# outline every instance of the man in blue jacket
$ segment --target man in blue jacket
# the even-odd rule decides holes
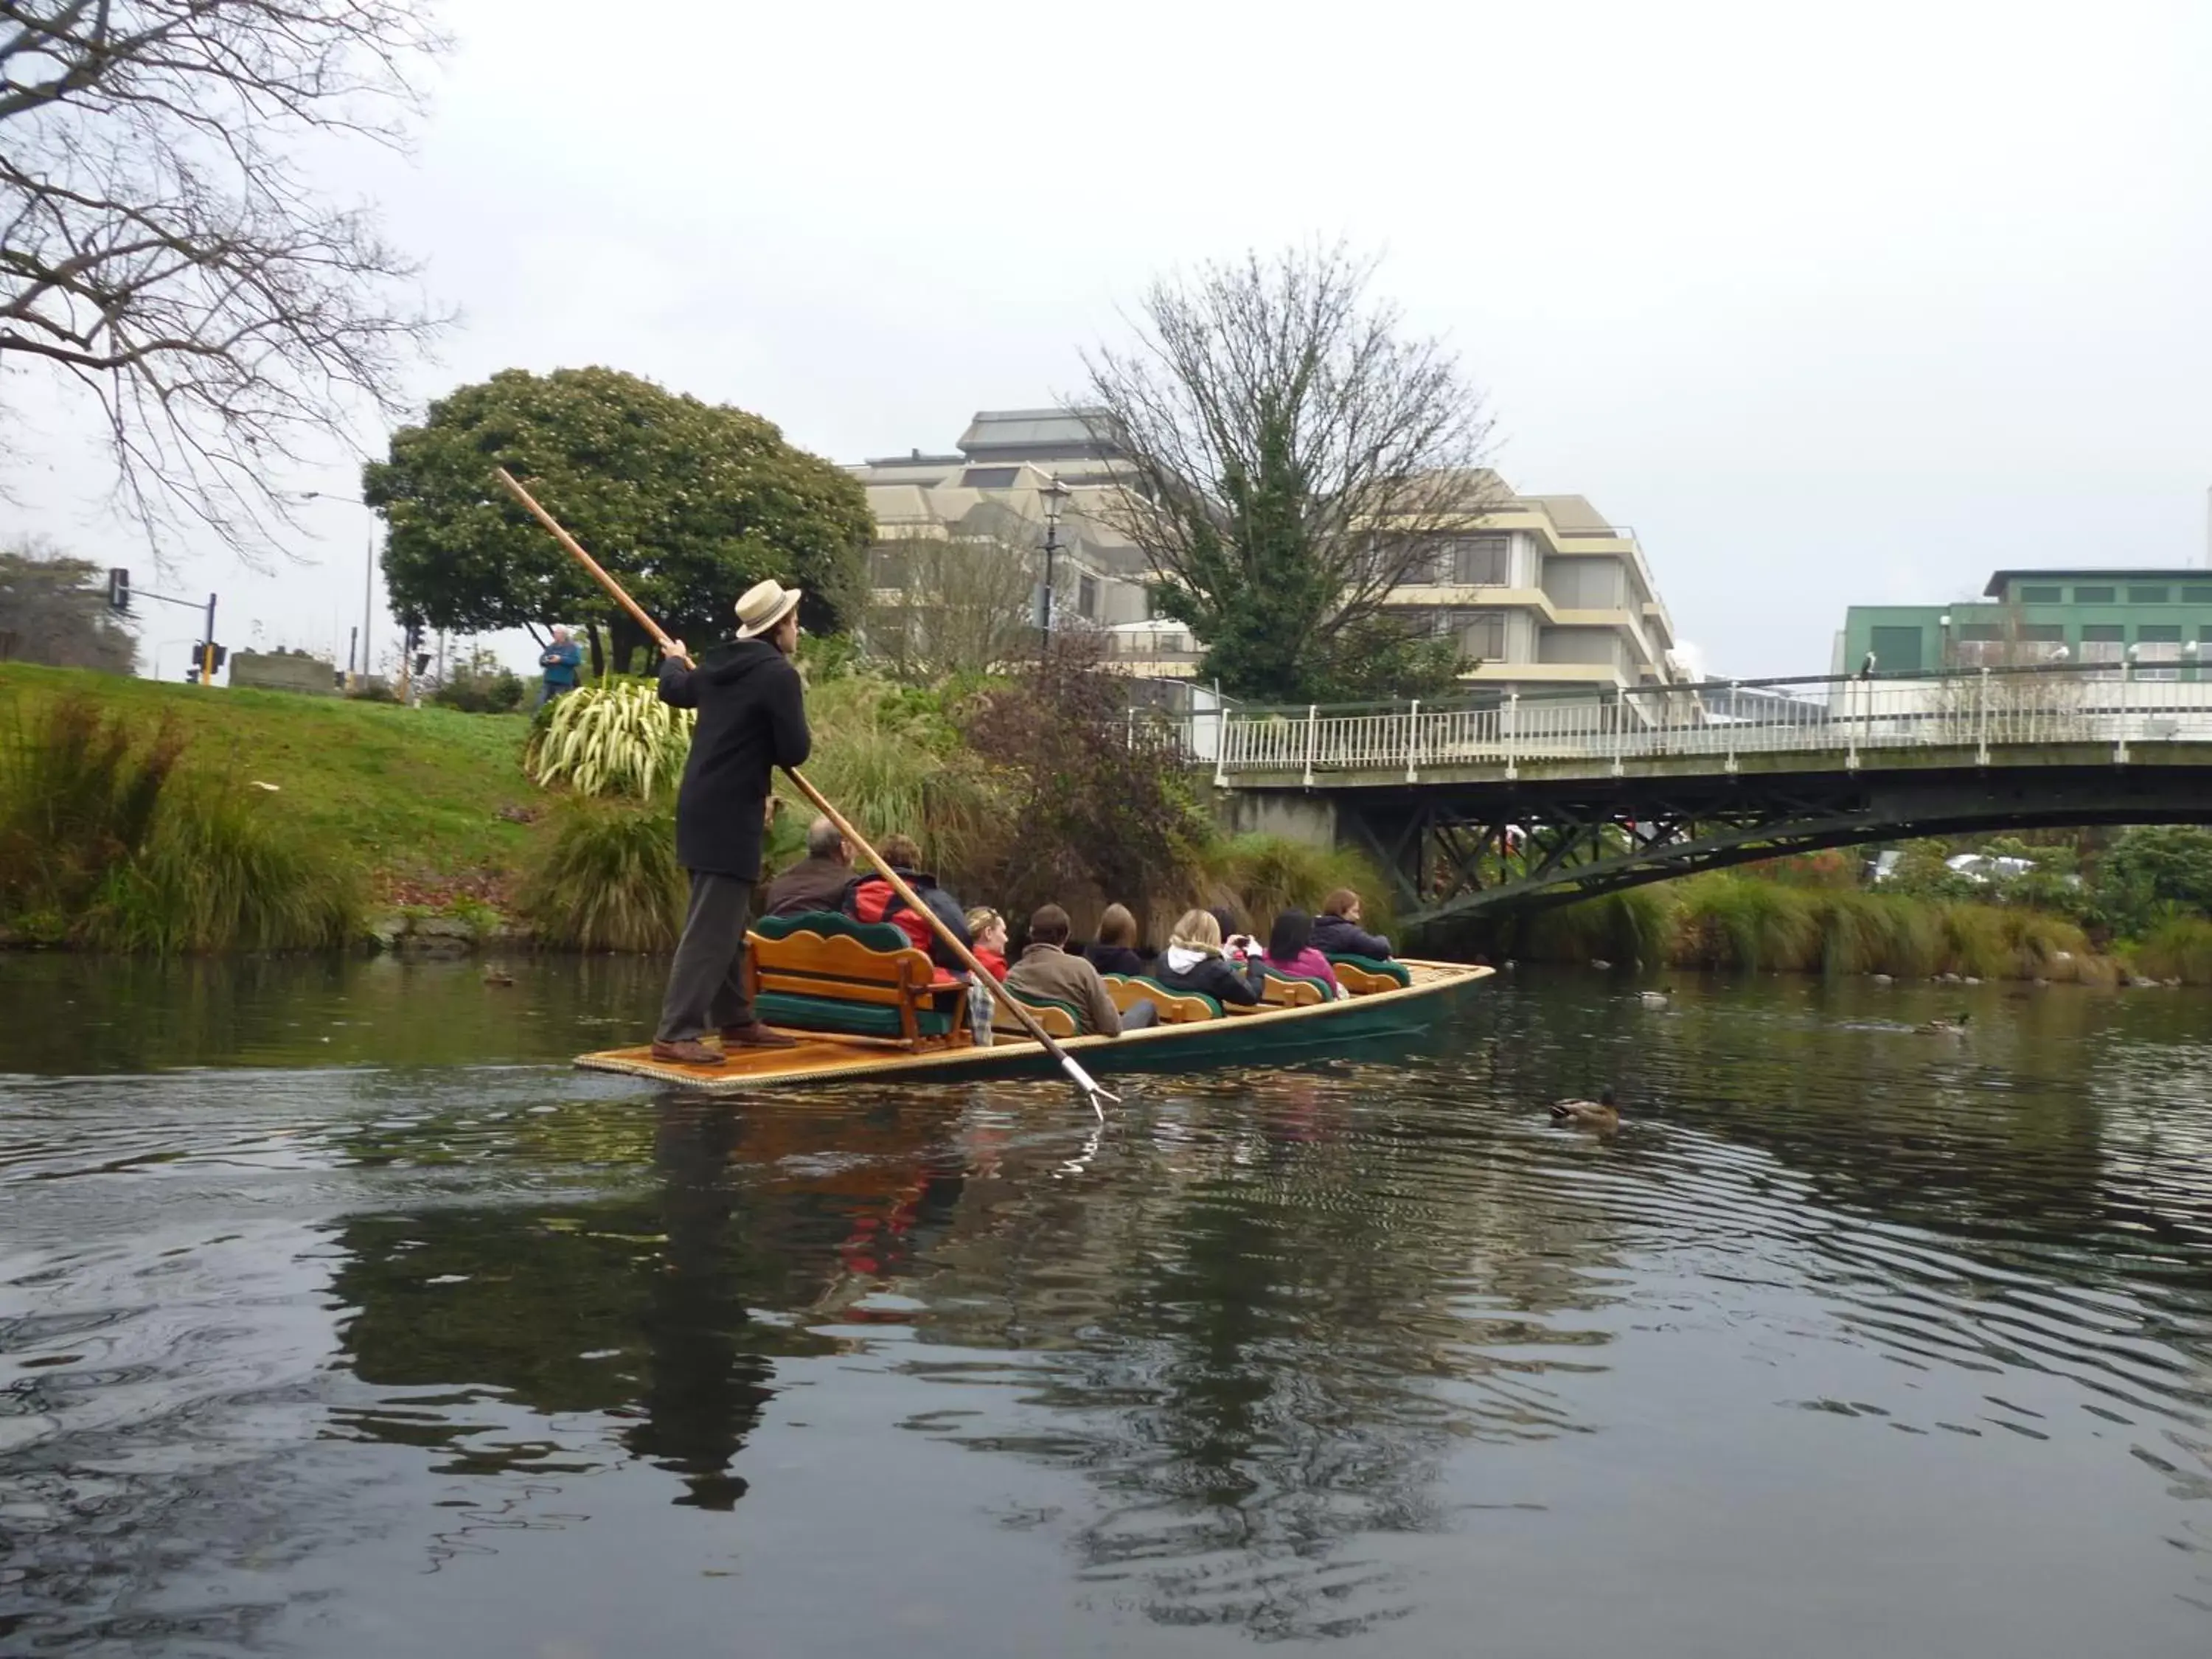
[[[682,641],[674,642],[659,667],[659,696],[672,707],[696,708],[698,717],[677,803],[677,851],[690,880],[688,909],[652,1051],[653,1058],[697,1065],[721,1065],[724,1056],[702,1040],[717,1030],[725,1046],[787,1047],[794,1041],[759,1023],[741,988],[740,969],[754,886],[759,879],[766,814],[775,768],[805,763],[811,749],[801,682],[790,658],[797,645],[799,592],[766,580],[748,590],[737,603],[738,641],[687,670]]]
[[[538,706],[575,689],[581,663],[581,647],[573,641],[565,627],[556,626],[552,630],[551,642],[539,658],[543,676]]]

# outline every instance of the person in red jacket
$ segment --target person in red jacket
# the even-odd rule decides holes
[[[848,882],[839,906],[844,914],[863,922],[888,922],[900,928],[918,949],[925,951],[939,967],[958,972],[965,966],[923,917],[910,909],[882,873],[872,871]],[[879,849],[882,858],[947,927],[963,946],[972,948],[973,944],[959,902],[939,884],[934,875],[921,871],[921,855],[918,844],[910,837],[896,832],[884,838]]]
[[[1007,940],[1006,924],[999,913],[990,908],[979,906],[969,910],[964,920],[973,943],[973,952],[995,981],[1004,981],[1007,970],[1006,953]]]

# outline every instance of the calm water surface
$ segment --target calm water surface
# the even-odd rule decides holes
[[[559,961],[489,988],[469,966],[278,964],[185,969],[0,958],[0,1651],[30,1655],[914,1656],[1224,1654],[1288,1638],[1375,1655],[2185,1656],[2212,1653],[2212,1005],[2188,992],[1923,991],[1769,979],[1685,988],[1669,1010],[1644,1010],[1625,982],[1557,974],[1498,981],[1432,1042],[1291,1068],[1146,1080],[1103,1134],[1056,1085],[845,1088],[741,1111],[567,1071],[566,1055],[629,1035],[655,1000],[650,968]],[[1544,1100],[1619,1085],[1632,1121],[1609,1144],[1553,1128]],[[1910,1023],[1971,1006],[1971,1042],[1913,1036]]]

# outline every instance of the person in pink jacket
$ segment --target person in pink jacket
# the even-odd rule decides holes
[[[1296,908],[1284,910],[1274,919],[1264,958],[1269,966],[1279,972],[1322,981],[1331,987],[1334,996],[1340,999],[1346,994],[1327,957],[1312,945],[1313,921],[1307,913]]]

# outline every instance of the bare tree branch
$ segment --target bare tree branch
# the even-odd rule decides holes
[[[1499,489],[1483,465],[1492,425],[1453,353],[1437,340],[1407,337],[1397,307],[1366,299],[1373,265],[1336,246],[1206,267],[1192,281],[1161,280],[1145,295],[1135,345],[1090,356],[1087,414],[1098,436],[1127,453],[1130,474],[1107,510],[1112,523],[1146,554],[1167,609],[1232,661],[1226,679],[1256,695],[1290,696],[1340,635],[1376,615],[1388,594],[1435,556],[1435,536],[1476,524]]]
[[[415,291],[418,267],[385,243],[367,210],[319,199],[291,157],[301,143],[328,133],[400,147],[419,102],[412,76],[444,43],[409,0],[0,0],[0,365],[38,360],[58,365],[95,398],[107,431],[117,506],[143,527],[158,560],[169,532],[195,522],[212,528],[256,562],[289,514],[270,478],[322,441],[344,441],[362,406],[395,412],[402,370],[443,325]]]

